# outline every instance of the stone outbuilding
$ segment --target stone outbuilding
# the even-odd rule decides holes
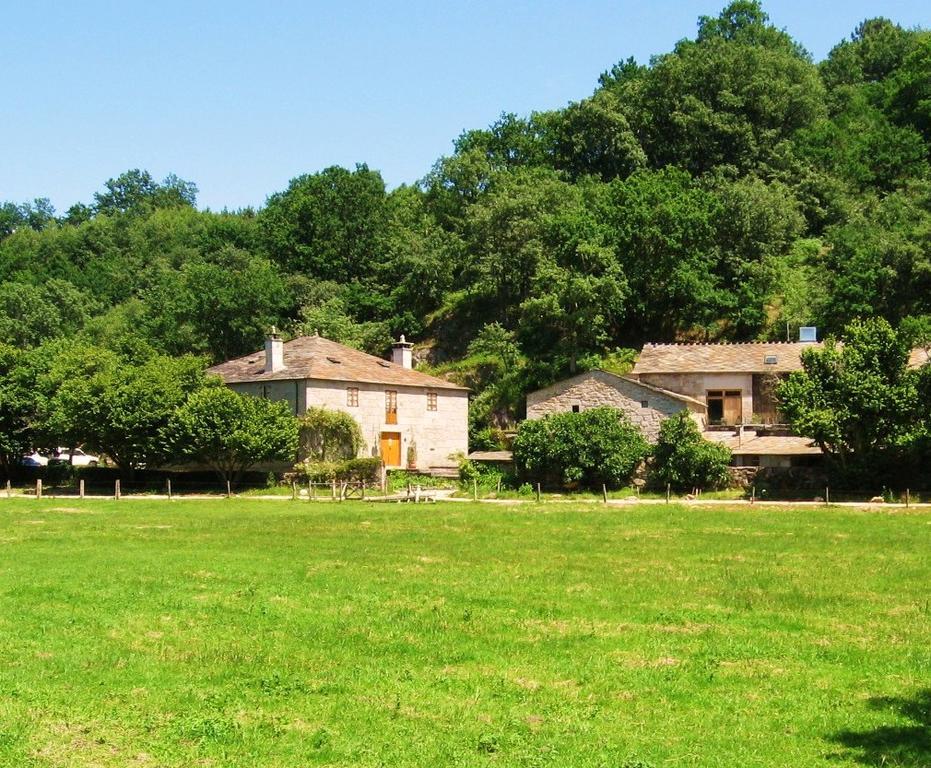
[[[660,426],[663,420],[682,411],[688,412],[700,427],[704,423],[705,405],[697,399],[603,370],[591,370],[558,382],[548,387],[529,393],[527,397],[527,419],[539,419],[551,414],[567,412],[579,412],[601,406],[607,406],[621,410],[649,441],[654,442],[658,439]]]

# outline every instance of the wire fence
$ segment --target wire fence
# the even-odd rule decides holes
[[[30,482],[7,482],[5,496],[12,497],[52,498],[217,498],[228,497],[266,499],[270,498],[315,501],[381,500],[427,502],[448,498],[479,501],[588,502],[602,501],[606,504],[633,502],[685,504],[745,504],[766,506],[774,504],[795,504],[826,507],[839,504],[916,506],[931,504],[931,492],[925,491],[875,489],[859,490],[825,488],[819,493],[810,489],[794,491],[782,489],[777,494],[752,488],[744,492],[703,492],[696,488],[691,493],[648,491],[631,488],[592,492],[545,490],[537,486],[513,489],[454,482],[439,477],[434,483],[419,477],[417,482],[390,481],[384,484],[363,481],[277,482],[250,480],[227,483],[218,479],[174,476],[160,480],[119,478],[107,480],[81,478],[67,483],[50,483],[40,478]]]

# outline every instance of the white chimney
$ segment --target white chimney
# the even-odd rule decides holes
[[[270,334],[265,342],[265,372],[268,373],[280,371],[284,368],[283,351],[283,342],[275,327],[273,326]]]
[[[394,343],[392,347],[392,362],[402,366],[403,368],[412,369],[412,350],[413,344],[406,342],[405,336],[402,334],[398,342]]]

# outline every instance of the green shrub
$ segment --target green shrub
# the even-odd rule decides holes
[[[702,437],[698,426],[688,413],[682,412],[662,422],[658,442],[654,449],[654,461],[650,477],[652,484],[658,487],[665,487],[667,483],[676,490],[689,490],[694,488],[718,489],[727,487],[730,477],[727,469],[731,459],[731,452],[726,446],[710,442]]]
[[[649,453],[649,445],[641,434],[618,409],[600,407],[577,413],[565,413],[548,416],[540,420],[527,420],[520,425],[513,444],[514,461],[521,477],[541,482],[572,487],[600,488],[602,484],[617,487],[628,483],[638,465]]]
[[[307,460],[296,465],[293,471],[295,480],[302,482],[325,482],[336,481],[376,483],[380,483],[381,459],[377,458],[360,458],[326,462]]]

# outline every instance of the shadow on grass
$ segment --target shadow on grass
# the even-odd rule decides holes
[[[843,757],[852,758],[862,765],[907,768],[928,768],[931,764],[931,688],[918,691],[913,697],[880,697],[869,700],[870,709],[890,711],[913,722],[906,725],[881,725],[870,729],[855,731],[839,731],[830,739],[851,751]]]

